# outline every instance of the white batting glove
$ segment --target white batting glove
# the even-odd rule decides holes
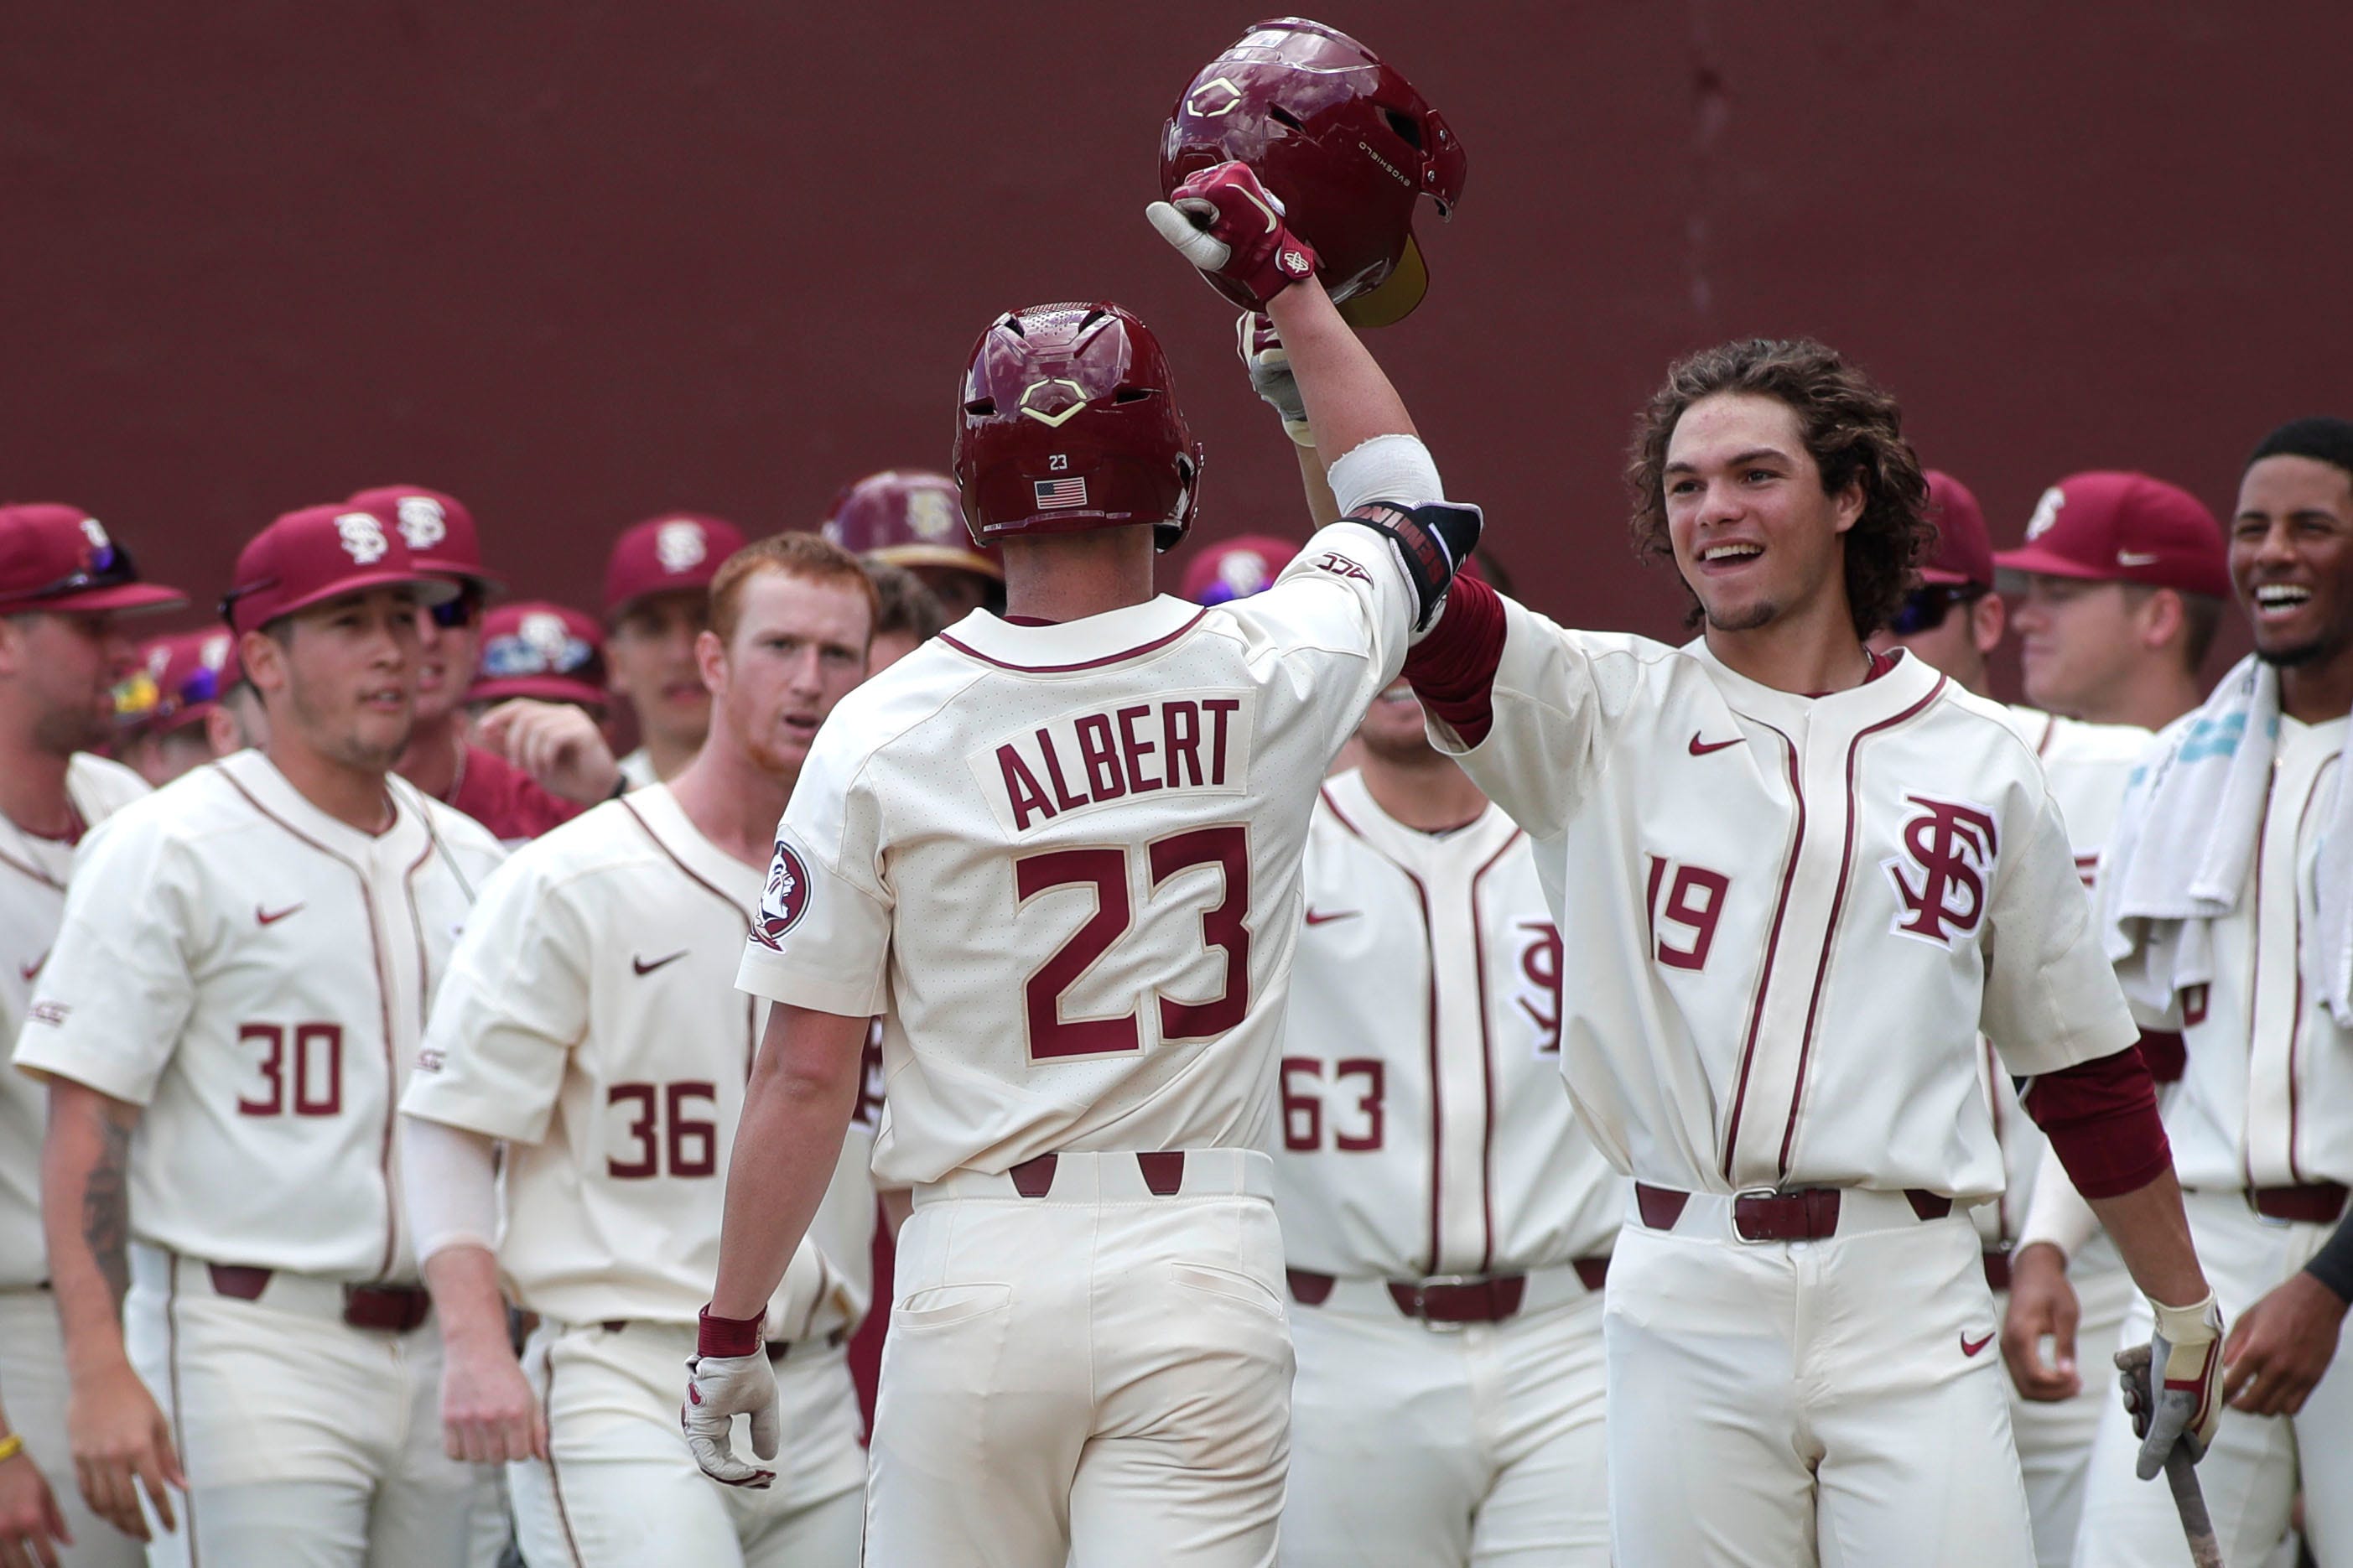
[[[2137,1475],[2145,1481],[2158,1475],[2177,1442],[2187,1447],[2193,1461],[2204,1456],[2219,1426],[2222,1403],[2220,1398],[2221,1317],[2211,1292],[2202,1301],[2179,1308],[2152,1301],[2156,1323],[2147,1349],[2117,1352],[2120,1379],[2136,1434],[2143,1438],[2136,1464]],[[2147,1355],[2146,1370],[2137,1378],[2142,1353]]]
[[[1246,310],[1237,320],[1238,353],[1246,368],[1255,394],[1280,415],[1285,434],[1297,445],[1313,448],[1315,437],[1284,346],[1266,315]]]
[[[725,1354],[698,1353],[689,1363],[690,1380],[681,1411],[681,1424],[689,1447],[700,1468],[713,1480],[731,1486],[764,1490],[774,1481],[775,1470],[744,1464],[732,1449],[732,1421],[738,1413],[749,1415],[753,1453],[763,1460],[774,1460],[780,1448],[779,1392],[760,1336],[761,1321],[714,1319],[705,1310],[700,1332],[699,1349],[741,1352]]]

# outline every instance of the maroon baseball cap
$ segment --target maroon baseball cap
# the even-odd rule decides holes
[[[388,510],[344,503],[305,508],[281,515],[248,542],[237,559],[232,588],[220,604],[221,613],[240,634],[331,599],[380,586],[413,587],[421,605],[443,604],[459,595],[458,582],[420,571]]]
[[[79,507],[52,503],[28,503],[0,508],[0,614],[39,612],[83,614],[111,611],[121,613],[159,610],[186,604],[186,595],[174,588],[142,583],[127,550],[114,542],[99,521]]]
[[[233,633],[217,628],[156,637],[141,647],[137,672],[117,688],[117,716],[138,729],[164,734],[203,719],[241,676]]]
[[[1271,586],[1279,574],[1302,550],[1300,542],[1271,536],[1242,535],[1208,545],[1188,563],[1181,583],[1181,596],[1199,605],[1214,605],[1253,595]]]
[[[2029,523],[2023,547],[1997,554],[1995,563],[2003,570],[2082,580],[2124,582],[2228,599],[2232,593],[2224,533],[2211,512],[2187,490],[2138,472],[2094,471],[2070,475],[2043,493]]]
[[[1989,531],[1980,505],[1968,487],[1949,475],[1932,468],[1926,473],[1929,494],[1927,515],[1937,532],[1935,546],[1917,574],[1924,584],[1939,585],[1992,587],[1996,568]]]
[[[527,697],[601,708],[610,700],[602,626],[586,613],[549,602],[522,601],[495,607],[484,616],[482,649],[476,678],[466,697],[470,701]]]
[[[892,469],[871,475],[843,488],[819,529],[825,538],[868,560],[905,568],[928,567],[965,571],[1002,582],[1004,572],[995,549],[976,546],[965,522],[957,483],[948,476],[926,471]]]
[[[606,574],[605,607],[608,617],[619,616],[634,600],[663,592],[707,590],[721,563],[748,542],[738,526],[712,515],[673,510],[642,521],[623,531],[613,546]]]
[[[469,509],[451,495],[417,485],[391,485],[355,491],[348,503],[381,511],[393,519],[417,570],[470,584],[487,596],[503,591],[503,584],[484,571],[476,526]]]

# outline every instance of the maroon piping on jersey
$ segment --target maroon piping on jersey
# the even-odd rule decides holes
[[[556,1455],[556,1444],[553,1416],[554,1343],[552,1340],[545,1346],[542,1399],[543,1429],[547,1435],[547,1467],[552,1492],[568,1554],[575,1568],[584,1568],[565,1498]]]
[[[2299,1079],[2297,1069],[2298,1048],[2306,1010],[2299,928],[2288,950],[2296,963],[2294,972],[2295,983],[2286,1068],[2289,1109],[2288,1166],[2291,1184],[2305,1184],[2298,1154],[2300,1113]],[[2313,804],[2320,797],[2323,784],[2332,764],[2325,762],[2316,770],[2313,784],[2298,814],[2296,842],[2300,843]],[[2259,836],[2256,858],[2260,867],[2262,843]],[[2295,916],[2300,929],[2301,911],[2299,907]],[[2334,765],[2342,766],[2341,752]],[[2290,854],[2293,861],[2295,847],[2292,844]]]
[[[1856,773],[1861,744],[1872,735],[1901,726],[1928,708],[1942,691],[1947,680],[1941,676],[1926,695],[1900,713],[1860,730],[1851,740],[1844,770],[1845,826],[1841,865],[1800,1040],[1800,1050],[1787,1124],[1777,1162],[1778,1176],[1787,1177],[1803,1098],[1811,1045],[1831,953],[1836,943],[1843,900],[1850,882],[1860,814],[1857,801]]]
[[[436,837],[428,826],[425,848],[403,875],[403,889],[412,919],[412,931],[417,945],[420,1035],[424,1022],[429,1016],[431,993],[430,963],[424,925],[424,920],[415,884],[417,874],[430,861],[438,847]],[[396,1102],[398,1098],[396,1080]]]
[[[167,1335],[167,1373],[172,1408],[173,1438],[185,1473],[195,1468],[195,1458],[185,1439],[185,1407],[180,1379],[178,1272],[181,1259],[177,1253],[169,1256],[164,1309]],[[195,1500],[194,1483],[181,1493],[181,1527],[186,1533],[189,1568],[201,1568]]]
[[[1474,871],[1470,883],[1470,910],[1481,1028],[1482,1065],[1485,1099],[1485,1113],[1482,1159],[1482,1209],[1483,1239],[1478,1273],[1486,1275],[1493,1265],[1495,1230],[1493,1218],[1493,1152],[1495,1118],[1495,1093],[1488,978],[1483,942],[1483,924],[1479,916],[1478,892],[1483,877],[1521,840],[1522,833],[1515,826],[1500,848]]]
[[[1805,837],[1806,812],[1797,745],[1790,737],[1774,726],[1758,720],[1759,724],[1781,739],[1788,749],[1788,769],[1796,813],[1795,828],[1786,854],[1785,872],[1778,893],[1741,1057],[1731,1118],[1725,1133],[1720,1172],[1730,1182],[1746,1098],[1779,938]]]
[[[748,938],[754,928],[752,917],[746,915],[737,901],[693,870],[652,828],[635,806],[625,796],[618,802],[654,846],[690,880],[722,901],[729,910],[744,920]],[[746,1035],[745,1074],[747,1082],[755,1062],[759,1042],[755,1035],[758,998],[746,994]]]
[[[215,763],[221,776],[264,819],[278,825],[293,838],[351,870],[359,883],[362,906],[367,919],[374,973],[378,989],[382,1043],[386,1072],[385,1123],[380,1145],[379,1172],[385,1194],[385,1249],[375,1279],[380,1282],[388,1279],[396,1254],[398,1235],[398,1200],[394,1189],[391,1170],[395,1128],[396,1124],[399,1078],[394,1050],[389,996],[385,972],[382,939],[366,875],[360,867],[308,836],[267,807],[227,770]]]
[[[936,638],[973,659],[997,668],[1026,674],[1056,674],[1074,672],[1120,663],[1156,650],[1185,637],[1208,613],[1207,607],[1198,611],[1180,626],[1160,637],[1117,653],[1066,665],[1033,666],[1012,663],[986,655],[944,632]]]

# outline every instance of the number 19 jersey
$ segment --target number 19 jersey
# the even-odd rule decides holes
[[[788,807],[739,985],[775,1001],[841,1015],[882,1014],[886,1100],[874,1168],[885,1185],[927,1184],[959,1167],[994,1173],[1048,1152],[1261,1148],[1271,1130],[1275,1068],[1301,902],[1300,862],[1317,788],[1334,755],[1403,661],[1412,598],[1386,539],[1357,524],[1324,529],[1266,594],[1208,610],[1167,596],[1061,626],[1020,626],[979,611],[845,699],[819,734]]]

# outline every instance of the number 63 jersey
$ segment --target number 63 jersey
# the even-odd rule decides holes
[[[760,922],[745,952],[738,984],[777,1001],[832,1014],[882,1015],[885,1104],[874,1169],[885,1186],[929,1183],[959,1167],[995,1173],[1047,1152],[1263,1148],[1270,1131],[1289,966],[1300,919],[1300,861],[1317,789],[1332,758],[1404,658],[1410,595],[1386,539],[1356,524],[1324,529],[1266,594],[1208,610],[1167,596],[1064,625],[1022,626],[978,611],[843,700],[819,733],[781,826]]]

